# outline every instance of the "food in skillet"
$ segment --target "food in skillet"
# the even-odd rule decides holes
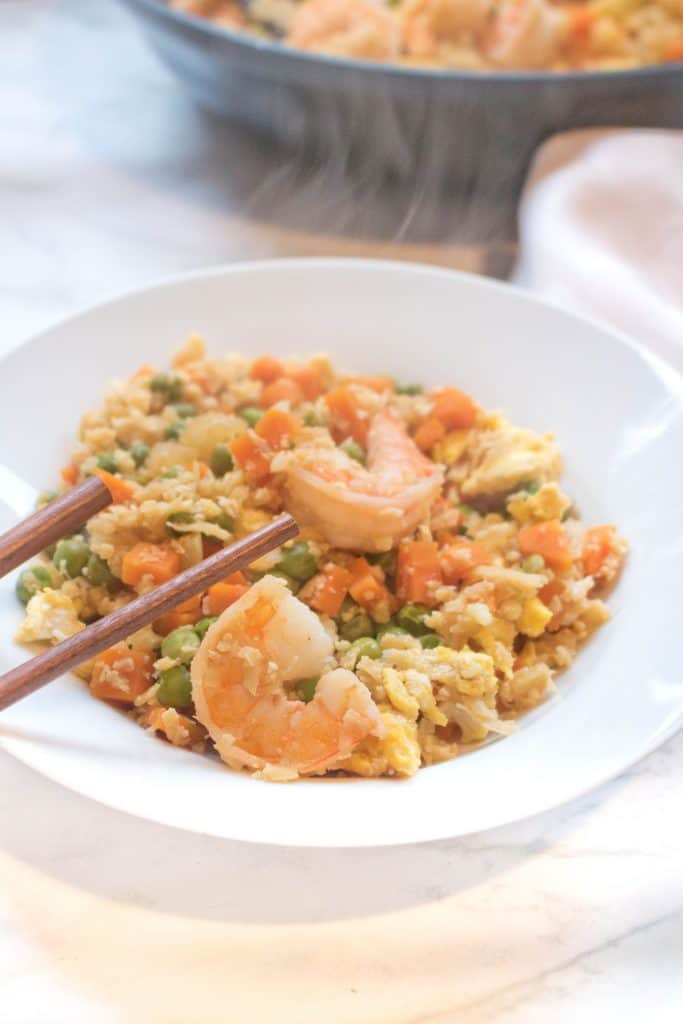
[[[84,415],[77,444],[62,476],[66,487],[97,471],[114,487],[116,502],[90,519],[81,534],[61,540],[42,562],[22,571],[16,592],[28,609],[18,637],[26,642],[60,640],[289,509],[301,523],[301,537],[172,611],[83,667],[92,695],[125,709],[141,726],[179,746],[217,751],[228,765],[280,780],[335,771],[364,776],[407,775],[515,727],[514,718],[554,693],[553,676],[571,664],[582,643],[610,617],[602,598],[618,574],[627,548],[613,526],[585,526],[558,483],[562,459],[554,439],[511,424],[453,386],[428,392],[385,376],[356,376],[341,372],[323,355],[304,360],[207,358],[201,339],[191,338],[166,373],[144,365],[129,379],[111,384],[102,407]]]
[[[287,46],[332,56],[417,66],[470,70],[616,70],[667,62],[683,61],[683,0],[581,0],[575,4],[558,0],[353,0],[252,0],[244,5],[234,0],[170,0],[171,6],[188,13],[200,15],[225,28],[281,40]]]

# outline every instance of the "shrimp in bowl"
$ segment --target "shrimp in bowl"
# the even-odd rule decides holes
[[[386,408],[376,413],[369,426],[367,442],[367,465],[363,465],[340,449],[301,447],[288,462],[285,487],[285,502],[289,510],[299,521],[317,529],[329,543],[342,549],[373,552],[389,550],[424,518],[440,491],[443,480],[443,468],[424,456],[396,417]]]
[[[333,642],[316,614],[291,594],[284,582],[273,576],[266,576],[238,601],[227,609],[208,631],[192,663],[192,691],[197,719],[205,726],[223,760],[232,767],[261,771],[266,778],[287,780],[303,775],[327,772],[346,759],[367,736],[383,736],[384,724],[367,688],[351,670],[332,667]],[[297,698],[296,684],[301,683],[307,701]]]

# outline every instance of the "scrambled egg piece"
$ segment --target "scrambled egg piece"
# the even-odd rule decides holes
[[[419,769],[421,761],[421,754],[416,724],[390,712],[382,711],[382,717],[386,730],[382,743],[382,751],[390,767],[399,775],[412,775]]]
[[[48,641],[58,643],[79,632],[85,628],[84,624],[79,620],[76,606],[73,600],[65,594],[48,588],[34,595],[30,600],[26,609],[26,617],[15,636],[19,642]]]
[[[544,484],[535,495],[528,495],[521,493],[511,498],[507,503],[507,510],[520,525],[534,521],[545,521],[562,518],[563,514],[571,507],[572,502],[560,489],[555,482]]]
[[[541,436],[530,430],[505,424],[500,429],[485,433],[479,441],[471,471],[463,483],[461,490],[463,497],[470,499],[490,497],[512,491],[526,480],[545,482],[560,476],[562,466],[560,450],[549,435]]]
[[[456,463],[464,453],[468,445],[471,432],[466,429],[461,429],[452,431],[446,434],[445,437],[434,446],[431,452],[431,457],[438,462],[450,466]]]
[[[535,638],[541,636],[550,620],[553,616],[553,612],[537,597],[533,597],[525,602],[521,616],[518,625],[521,632],[530,637]]]
[[[403,715],[411,721],[415,721],[419,713],[419,705],[416,699],[409,694],[399,674],[395,669],[388,667],[383,670],[383,681],[385,693],[393,706]]]

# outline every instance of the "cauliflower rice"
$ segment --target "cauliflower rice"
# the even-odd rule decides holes
[[[315,612],[334,642],[331,668],[350,669],[368,690],[384,724],[383,736],[368,736],[332,769],[361,776],[410,776],[423,766],[450,759],[473,744],[512,732],[517,717],[553,695],[556,675],[571,664],[582,645],[610,616],[603,599],[621,569],[627,546],[612,526],[586,527],[560,486],[561,454],[553,437],[514,426],[453,387],[430,392],[383,377],[352,377],[337,370],[325,356],[283,363],[269,357],[208,359],[201,339],[193,336],[175,356],[169,373],[142,366],[131,378],[111,384],[101,407],[85,414],[61,490],[96,472],[118,483],[117,501],[88,521],[81,535],[65,539],[20,575],[16,592],[27,606],[19,640],[57,643],[221,547],[265,524],[288,506],[287,471],[322,450],[364,479],[368,425],[380,410],[388,410],[442,475],[441,490],[418,521],[389,551],[332,547],[321,528],[302,519],[300,537],[142,630],[80,669],[93,694],[123,709],[145,729],[180,747],[207,752],[213,746],[191,703],[190,668],[201,639],[220,613],[247,593],[251,583],[272,572]],[[315,678],[294,683],[289,696],[305,702],[315,699]]]

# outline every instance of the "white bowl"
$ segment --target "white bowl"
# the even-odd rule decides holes
[[[588,522],[616,522],[632,546],[625,573],[610,600],[614,619],[594,637],[559,683],[559,696],[521,720],[516,734],[445,764],[424,769],[410,780],[323,780],[276,786],[237,774],[213,760],[167,746],[92,696],[76,678],[64,678],[8,710],[0,719],[0,742],[9,751],[50,778],[113,807],[166,824],[223,837],[291,845],[352,846],[407,843],[452,836],[498,826],[567,801],[619,773],[670,736],[682,724],[683,692],[680,669],[680,612],[683,425],[680,378],[628,340],[504,286],[479,278],[405,264],[314,260],[232,266],[183,276],[98,306],[47,331],[4,359],[0,372],[0,529],[29,511],[34,490],[52,486],[68,454],[82,411],[98,401],[109,378],[127,375],[142,362],[164,363],[190,329],[203,333],[213,354],[236,350],[249,354],[327,351],[343,366],[364,373],[390,373],[402,380],[454,384],[474,394],[485,406],[505,410],[516,423],[556,433],[566,458],[565,484]],[[10,577],[1,584],[0,669],[5,670],[27,656],[10,638],[21,617]]]

